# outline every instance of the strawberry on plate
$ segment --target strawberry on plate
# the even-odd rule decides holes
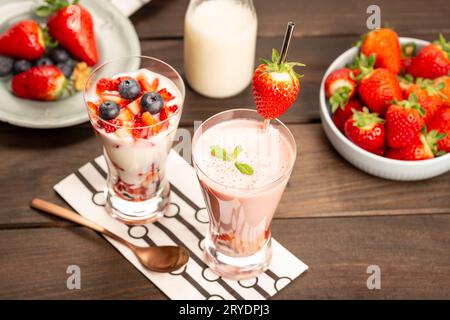
[[[433,79],[439,77],[448,75],[450,72],[450,43],[446,41],[441,33],[439,40],[422,48],[412,60],[410,65],[407,70],[407,72],[416,78],[419,77]]]
[[[45,52],[45,44],[43,32],[37,22],[30,20],[25,20],[17,23],[10,28],[3,34],[0,37],[0,54],[3,55],[18,59],[33,60],[39,59]]]
[[[351,70],[348,68],[341,68],[330,73],[326,79],[325,84],[325,95],[329,100],[333,113],[340,107],[345,108],[351,98],[355,95],[356,89],[356,82],[353,75]]]
[[[94,31],[94,23],[90,12],[82,6],[78,4],[79,0],[73,0],[71,5],[69,0],[47,0],[45,5],[39,7],[36,11],[37,15],[44,16],[50,15],[47,21],[48,33],[56,40],[77,59],[85,62],[90,66],[95,65],[98,61],[98,53]]]
[[[371,111],[379,114],[383,117],[387,108],[393,100],[402,100],[402,93],[399,81],[394,73],[388,69],[384,68],[373,69],[374,56],[368,57],[362,54],[361,56],[357,57],[356,64],[361,71],[358,77],[360,79],[358,87],[358,94],[362,101]]]
[[[405,147],[415,141],[424,124],[424,119],[425,111],[418,102],[417,98],[414,94],[410,94],[409,100],[398,101],[394,101],[392,105],[390,105],[386,113],[387,145],[392,148],[400,148]]]
[[[425,113],[425,124],[428,125],[430,120],[432,119],[439,108],[443,103],[445,95],[441,92],[444,86],[443,84],[434,84],[432,80],[428,79],[417,78],[415,84],[410,85],[404,92],[405,98],[413,94],[417,97],[418,103],[424,109]]]
[[[362,111],[353,110],[353,115],[345,122],[344,131],[347,138],[360,147],[370,152],[378,154],[385,148],[385,133],[384,120],[379,117],[377,113],[370,113],[368,109],[365,106]]]
[[[53,100],[57,99],[63,95],[67,87],[68,82],[64,75],[60,70],[60,69],[54,66],[36,66],[26,71],[14,76],[12,80],[12,90],[15,95],[22,98],[37,100]]]
[[[333,122],[336,126],[341,132],[344,132],[344,125],[348,118],[349,119],[353,114],[353,110],[360,111],[362,111],[362,107],[361,103],[357,100],[356,99],[352,99],[343,107],[338,107],[334,113],[333,114],[332,118]]]
[[[397,33],[391,29],[387,28],[379,28],[371,31],[364,36],[362,42],[360,49],[361,53],[367,56],[373,55],[376,57],[375,66],[377,68],[384,68],[388,69],[395,74],[399,74],[401,67],[401,49]]]
[[[262,63],[255,71],[252,82],[253,94],[257,112],[266,119],[271,119],[279,117],[282,114],[291,106],[299,94],[300,88],[300,80],[301,76],[294,71],[294,66],[304,66],[304,64],[293,62],[283,62],[278,65],[279,55],[277,50],[273,49],[272,56],[272,61],[262,59]]]
[[[439,133],[435,130],[433,130],[427,133],[425,127],[422,130],[422,131],[414,141],[408,145],[403,148],[395,149],[389,149],[386,154],[386,157],[399,160],[414,161],[431,159],[435,157],[443,154],[443,152],[439,151],[437,143],[445,136]]]
[[[440,108],[431,122],[428,129],[437,131],[441,134],[446,135],[442,139],[438,141],[438,146],[439,150],[444,151],[448,153],[450,152],[450,107],[446,106]]]

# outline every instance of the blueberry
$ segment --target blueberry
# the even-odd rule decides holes
[[[160,94],[156,92],[150,92],[144,94],[141,100],[141,106],[144,111],[148,111],[152,114],[156,114],[160,112],[164,105],[164,102]]]
[[[1,56],[0,54],[0,77],[2,77],[10,74],[12,71],[14,63],[14,60],[11,58],[5,56]]]
[[[73,66],[67,62],[65,63],[58,63],[56,66],[59,68],[66,78],[70,79],[71,76],[73,72]]]
[[[68,61],[70,58],[70,57],[69,53],[65,50],[61,48],[55,48],[49,54],[51,59],[57,63],[60,63]]]
[[[100,113],[100,117],[105,120],[111,120],[116,118],[120,113],[120,108],[118,104],[112,101],[106,101],[101,104],[99,109]]]
[[[16,74],[24,72],[30,69],[32,66],[31,62],[30,62],[26,60],[17,60],[14,64],[13,69],[13,73]]]
[[[136,99],[139,95],[141,91],[140,85],[139,84],[136,80],[132,79],[127,79],[122,81],[119,85],[119,92],[122,97],[126,99],[131,100]]]
[[[53,65],[53,61],[49,58],[48,57],[44,57],[39,59],[35,62],[36,67],[37,66],[48,66]]]

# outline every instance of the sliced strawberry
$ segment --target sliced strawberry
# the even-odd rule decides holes
[[[166,88],[164,88],[158,91],[158,92],[166,103],[174,99],[176,97],[174,96],[169,92],[168,92]]]
[[[100,79],[99,79],[96,85],[96,91],[99,95],[105,91],[118,91],[120,80],[118,79],[102,78]]]
[[[141,111],[141,106],[140,101],[141,103],[141,97],[135,100],[130,103],[127,104],[127,108],[135,115],[138,115]]]
[[[100,98],[104,101],[112,101],[116,103],[120,106],[122,107],[127,105],[129,102],[129,101],[121,97],[119,93],[117,92],[103,92],[100,96]]]
[[[114,120],[103,121],[99,120],[98,123],[99,126],[104,129],[107,133],[111,133],[116,131],[118,128],[122,126],[122,121],[119,119],[112,119]]]
[[[90,111],[93,115],[98,116],[99,114],[99,107],[95,104],[92,102],[88,101],[87,104],[88,107]]]
[[[145,75],[138,75],[136,79],[141,87],[143,93],[144,92],[156,92],[159,85],[159,79],[157,78],[154,79],[151,84],[149,84]]]

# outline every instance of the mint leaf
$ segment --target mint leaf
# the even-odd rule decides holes
[[[224,161],[229,161],[233,160],[229,154],[227,153],[225,149],[217,145],[215,145],[210,147],[212,155],[217,158]]]
[[[243,174],[248,175],[252,175],[254,172],[253,168],[248,164],[240,162],[235,162],[235,167]]]
[[[239,155],[242,151],[243,149],[241,145],[239,145],[235,147],[233,152],[231,156],[234,159],[232,160],[236,160]]]

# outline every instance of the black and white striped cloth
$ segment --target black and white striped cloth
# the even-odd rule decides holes
[[[105,159],[101,156],[83,166],[77,171],[58,183],[54,188],[77,212],[137,245],[183,245],[189,250],[191,258],[184,268],[170,274],[154,273],[143,268],[132,252],[126,247],[107,237],[106,238],[114,247],[170,299],[267,299],[274,295],[309,268],[273,238],[273,258],[270,268],[263,274],[253,279],[242,281],[234,281],[221,278],[211,271],[203,260],[202,249],[204,236],[208,226],[208,216],[197,178],[194,169],[177,153],[173,149],[168,157],[167,170],[168,179],[171,185],[171,204],[165,216],[157,222],[143,226],[128,226],[110,217],[104,209],[104,200],[103,193],[107,169]]]

